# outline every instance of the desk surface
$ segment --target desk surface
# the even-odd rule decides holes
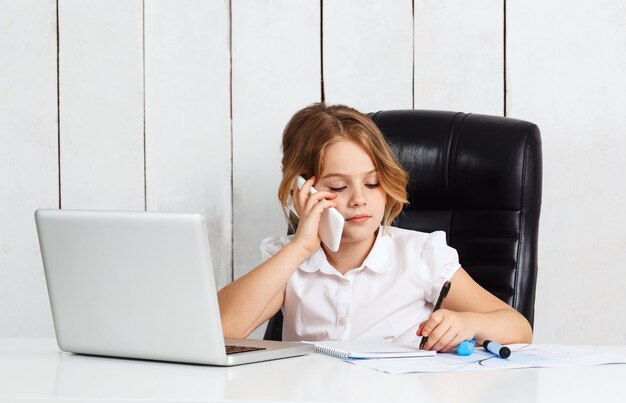
[[[590,367],[511,370],[502,371],[391,375],[368,369],[316,354],[306,356],[227,368],[154,362],[85,356],[62,353],[58,350],[54,339],[0,339],[0,400],[40,401],[54,399],[58,402],[101,399],[124,402],[142,400],[175,402],[186,401],[280,401],[284,400],[307,401],[361,401],[516,402],[593,401],[597,402],[626,401],[624,382],[626,378],[626,365],[610,365]],[[610,349],[626,353],[626,346],[598,346],[597,349]]]

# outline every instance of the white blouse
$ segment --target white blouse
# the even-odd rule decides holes
[[[428,318],[444,282],[450,279],[460,266],[457,251],[446,244],[444,231],[439,231],[429,234],[389,226],[384,235],[380,229],[374,246],[361,266],[351,270],[343,275],[331,266],[321,248],[307,260],[293,273],[285,287],[285,297],[282,309],[284,317],[283,330],[283,341],[305,340],[309,341],[332,340],[376,339],[408,344],[418,342],[420,338],[415,333],[420,323]],[[292,240],[293,236],[265,238],[260,245],[264,260],[272,256]]]

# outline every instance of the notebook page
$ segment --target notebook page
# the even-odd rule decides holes
[[[435,351],[420,350],[415,346],[410,346],[378,340],[355,340],[353,341],[325,341],[307,342],[314,344],[316,352],[343,359],[361,359],[384,358],[419,357],[436,355]]]

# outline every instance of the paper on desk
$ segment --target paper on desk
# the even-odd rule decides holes
[[[453,353],[441,353],[431,357],[366,360],[349,361],[356,365],[392,374],[398,374],[416,372],[443,372],[478,371],[529,368],[537,368],[602,365],[607,364],[626,364],[626,355],[614,353],[607,351],[596,351],[584,346],[544,345],[511,345],[512,355],[507,359],[502,359],[482,349],[476,349],[472,355],[463,357]]]
[[[396,344],[380,340],[353,340],[351,341],[317,341],[313,342],[303,341],[304,343],[315,344],[315,353],[325,354],[336,358],[347,359],[376,359],[433,356],[437,353],[435,351],[421,350],[417,349],[416,346]]]

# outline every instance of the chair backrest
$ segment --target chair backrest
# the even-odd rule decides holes
[[[385,135],[400,162],[409,173],[408,197],[410,203],[394,224],[399,227],[426,232],[441,230],[446,231],[448,244],[458,251],[461,265],[479,284],[524,315],[533,325],[537,264],[538,235],[542,182],[542,158],[540,132],[536,124],[511,118],[441,111],[401,110],[377,112],[369,115]],[[264,338],[279,340],[282,336],[282,316],[280,312],[268,324]]]

